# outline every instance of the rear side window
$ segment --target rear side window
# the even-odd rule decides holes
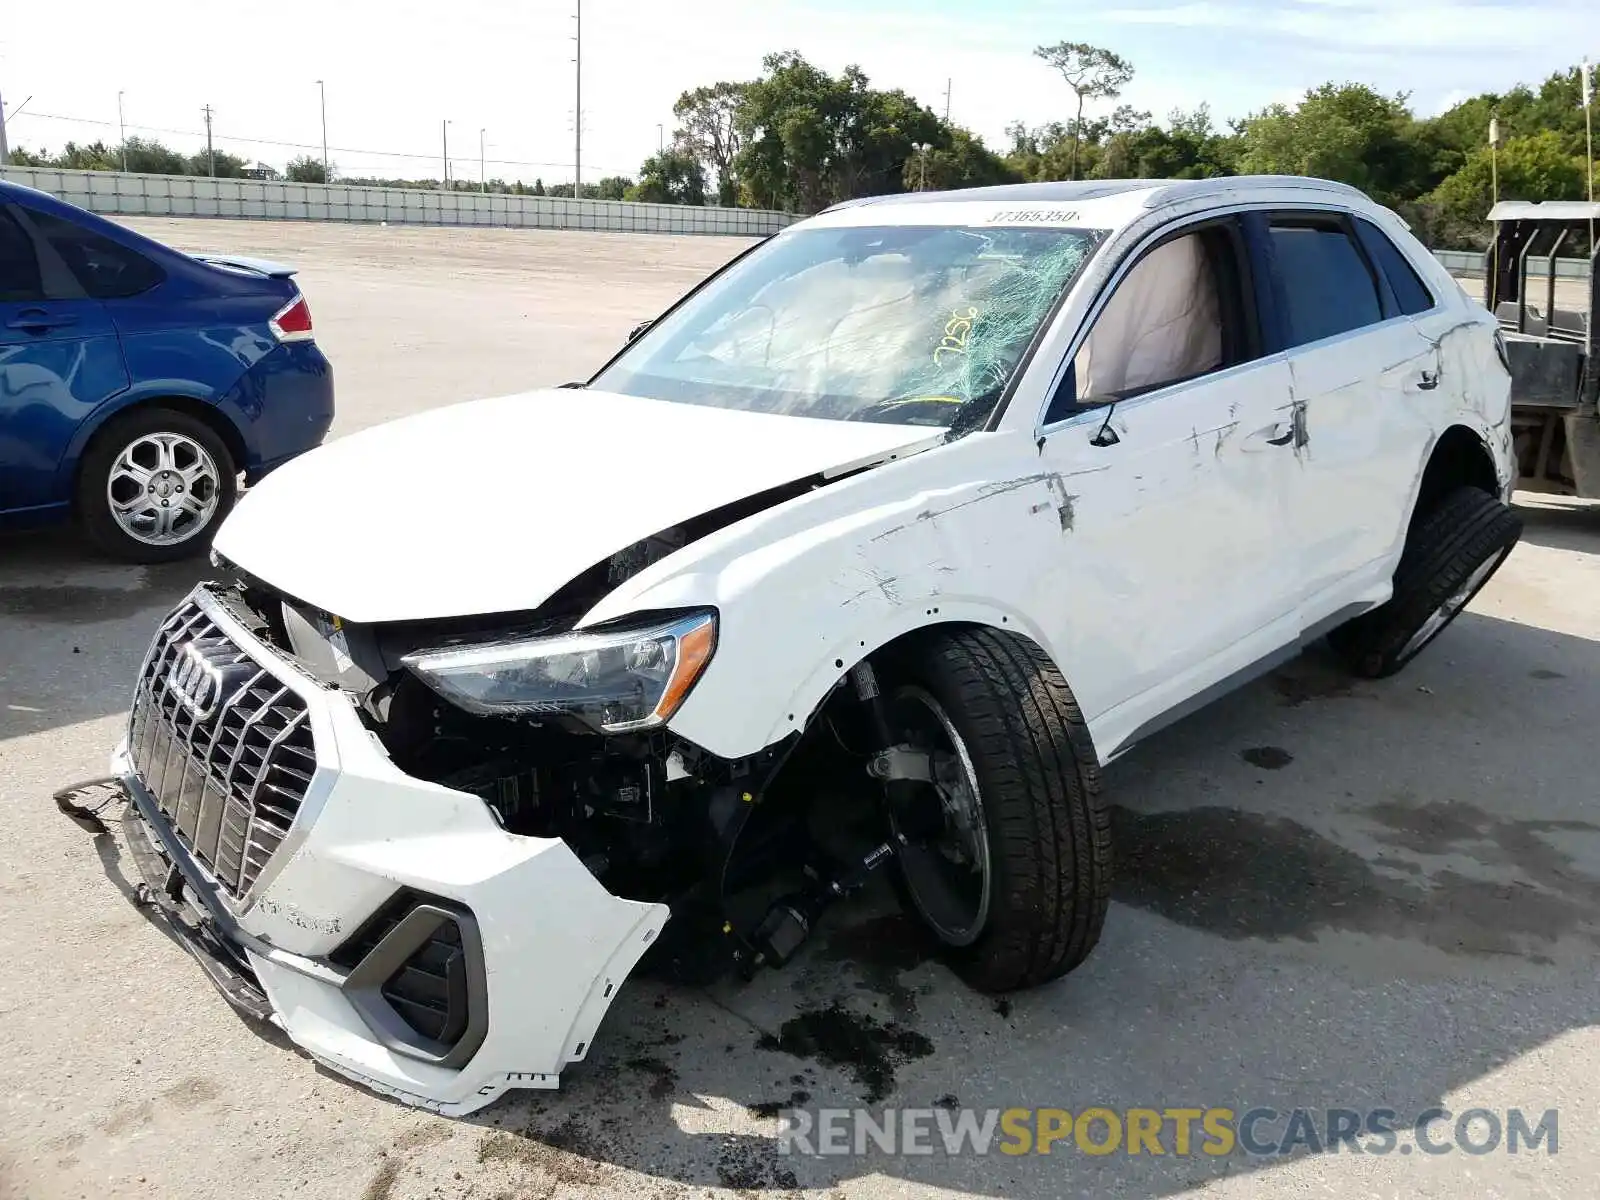
[[[1390,284],[1401,312],[1406,315],[1415,315],[1432,309],[1437,302],[1410,262],[1385,233],[1369,222],[1358,218],[1364,243]]]
[[[30,238],[10,214],[0,208],[0,302],[26,302],[43,300],[43,291],[40,267]]]
[[[70,269],[87,295],[96,299],[117,299],[135,296],[155,286],[164,279],[164,272],[147,258],[85,228],[51,214],[30,210],[29,217]]]
[[[1383,318],[1378,288],[1366,260],[1341,223],[1314,220],[1274,219],[1269,229],[1284,294],[1290,346],[1302,345],[1380,322]]]

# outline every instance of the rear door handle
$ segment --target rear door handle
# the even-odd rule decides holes
[[[1431,372],[1423,370],[1416,385],[1417,389],[1421,391],[1430,391],[1436,389],[1439,383],[1439,375],[1437,371]]]
[[[18,317],[7,323],[7,328],[25,330],[46,329],[77,324],[78,318],[75,314],[61,313],[49,313],[41,309],[23,310]]]
[[[1290,430],[1280,436],[1265,439],[1266,444],[1274,446],[1285,446],[1294,443],[1296,432],[1291,422]]]

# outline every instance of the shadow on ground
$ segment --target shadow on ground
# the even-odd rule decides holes
[[[0,741],[126,711],[131,683],[160,618],[210,571],[205,556],[146,568],[99,558],[67,529],[0,538]]]
[[[1517,510],[1524,522],[1523,542],[1548,548],[1594,554],[1600,551],[1600,503],[1538,497],[1525,501],[1520,496]]]
[[[972,993],[936,960],[887,895],[834,912],[790,971],[700,992],[635,980],[622,995],[586,1063],[569,1071],[559,1093],[520,1093],[477,1115],[475,1195],[565,1195],[591,1187],[672,1199],[711,1186],[756,1193],[832,1186],[873,1175],[989,1195],[1167,1195],[1224,1175],[1272,1168],[1285,1158],[1178,1156],[1141,1156],[1092,1157],[1060,1146],[1052,1156],[806,1158],[776,1152],[777,1112],[791,1107],[1153,1107],[1394,1108],[1405,1123],[1465,1085],[1568,1031],[1600,1021],[1591,963],[1600,937],[1600,820],[1584,764],[1592,744],[1593,680],[1600,679],[1600,643],[1471,614],[1399,679],[1352,683],[1316,651],[1166,732],[1108,773],[1121,868],[1105,940],[1085,967],[1055,984],[1003,999]],[[1516,779],[1495,777],[1486,744],[1514,737],[1526,748]],[[386,1161],[372,1182],[381,1196],[396,1167]],[[1372,759],[1347,754],[1365,740]]]

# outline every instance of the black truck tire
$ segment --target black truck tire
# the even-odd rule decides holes
[[[1030,640],[992,629],[970,628],[934,636],[893,677],[902,690],[933,697],[959,735],[970,761],[988,847],[986,915],[963,945],[954,945],[930,924],[950,964],[969,984],[983,991],[999,992],[1036,985],[1063,975],[1083,962],[1100,938],[1109,903],[1112,858],[1109,814],[1101,798],[1097,759],[1079,709],[1063,677],[1045,653]],[[899,884],[903,902],[909,898],[903,856]],[[914,902],[911,910],[929,922]]]
[[[1445,629],[1501,566],[1521,536],[1522,521],[1509,505],[1479,488],[1463,486],[1447,494],[1438,504],[1414,523],[1396,571],[1392,598],[1383,605],[1348,622],[1329,633],[1330,644],[1353,673],[1365,678],[1384,678],[1397,673]]]

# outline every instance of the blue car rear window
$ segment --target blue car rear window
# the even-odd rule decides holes
[[[89,230],[51,214],[34,211],[29,214],[36,226],[66,263],[87,295],[95,299],[119,299],[135,296],[159,284],[165,277],[160,268],[143,256]]]

